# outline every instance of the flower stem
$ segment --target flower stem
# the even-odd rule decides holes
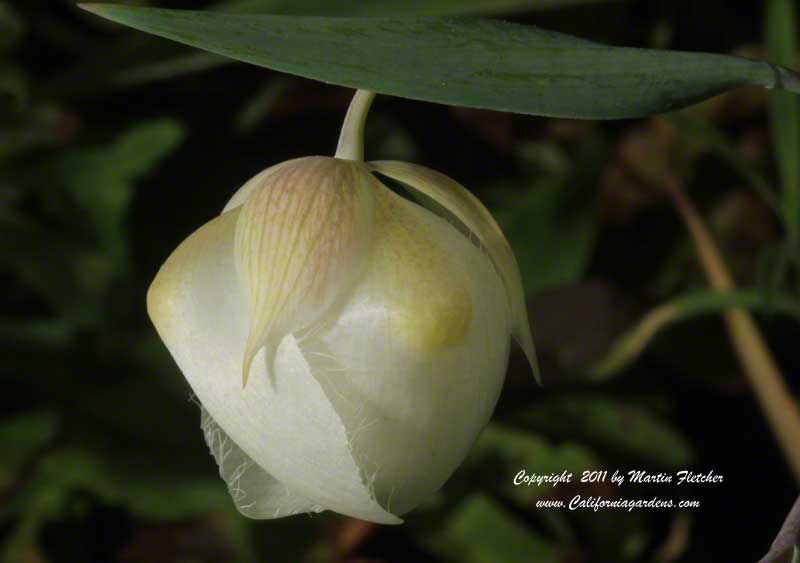
[[[358,90],[353,97],[344,120],[335,156],[335,158],[358,161],[364,161],[364,131],[366,119],[372,102],[375,96],[374,92],[363,90]]]

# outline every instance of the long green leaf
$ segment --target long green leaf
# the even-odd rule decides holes
[[[440,17],[428,18],[333,18],[230,14],[120,6],[104,4],[86,4],[82,7],[125,25],[249,63],[326,82],[420,100],[530,114],[596,119],[637,117],[679,108],[738,86],[751,85],[783,88],[800,92],[800,77],[790,70],[764,62],[722,55],[611,47],[528,26],[489,20]]]
[[[620,2],[619,0],[326,0],[232,0],[215,3],[211,9],[228,12],[291,15],[337,16],[404,16],[483,15],[554,10],[577,5]],[[136,66],[115,71],[112,81],[115,86],[124,87],[160,80],[171,79],[181,75],[212,69],[236,61],[208,53],[184,53],[158,62],[139,62]]]
[[[800,99],[785,92],[773,92],[770,98],[771,133],[782,184],[782,208],[788,232],[795,242],[800,236]],[[768,54],[775,62],[792,65],[796,63],[797,44],[796,37],[798,30],[794,0],[769,0],[766,4],[765,31]]]
[[[296,15],[396,16],[401,15],[433,16],[461,14],[489,14],[551,10],[583,4],[609,2],[609,0],[300,0],[233,0],[220,3],[216,6],[227,11],[234,11],[242,13],[262,13]]]

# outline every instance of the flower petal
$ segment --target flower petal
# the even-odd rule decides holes
[[[377,161],[369,163],[374,171],[398,181],[422,193],[444,207],[466,226],[479,240],[491,259],[504,283],[513,320],[511,332],[523,350],[530,364],[537,381],[541,380],[528,317],[520,271],[512,250],[500,228],[485,206],[468,190],[451,178],[434,170],[418,165],[394,161]]]
[[[264,179],[259,190],[253,192],[243,205],[236,229],[235,251],[237,272],[248,297],[253,314],[242,368],[243,382],[246,383],[252,361],[258,351],[265,348],[267,364],[271,364],[280,341],[287,334],[313,326],[352,288],[354,282],[362,273],[369,245],[372,222],[373,193],[378,183],[362,165],[330,158],[310,157],[288,163]]]
[[[392,513],[403,514],[437,491],[461,463],[494,409],[507,369],[510,321],[504,286],[489,257],[446,220],[382,187],[376,206],[376,222],[371,256],[367,271],[333,325],[300,340],[312,370],[345,424],[354,456],[370,482],[379,503]]]
[[[219,426],[250,458],[295,495],[337,512],[381,523],[398,523],[402,521],[376,503],[350,451],[347,434],[339,416],[315,379],[293,336],[286,336],[278,347],[272,379],[267,377],[266,359],[263,350],[257,354],[252,366],[253,378],[246,389],[242,389],[239,379],[249,324],[249,305],[236,276],[234,249],[236,227],[241,211],[239,207],[212,220],[185,240],[162,266],[148,293],[148,311],[160,335],[200,401]]]
[[[216,423],[206,409],[201,406],[201,426],[207,444],[218,465],[220,475],[227,484],[231,496],[237,508],[244,516],[257,519],[273,519],[303,513],[320,512],[323,508],[315,503],[294,493],[287,487],[278,481],[252,460]]]

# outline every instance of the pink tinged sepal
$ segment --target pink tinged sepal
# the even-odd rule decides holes
[[[242,205],[236,228],[234,249],[236,270],[241,286],[249,302],[250,326],[242,366],[242,383],[246,385],[253,358],[263,348],[269,371],[273,365],[276,351],[285,335],[310,330],[340,305],[364,270],[369,249],[374,211],[374,195],[376,180],[363,165],[327,157],[308,157],[284,163],[279,169],[265,175]]]

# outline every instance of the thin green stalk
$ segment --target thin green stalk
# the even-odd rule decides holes
[[[364,157],[364,131],[367,115],[376,93],[365,90],[358,90],[355,94],[348,109],[341,131],[335,157],[341,159],[363,161]]]
[[[725,292],[699,290],[681,296],[650,310],[636,325],[617,340],[611,350],[602,360],[590,367],[589,376],[601,380],[607,378],[628,366],[643,352],[656,335],[668,327],[678,322],[701,315],[722,312],[732,309],[739,308],[789,315],[800,321],[800,299],[784,295],[765,295],[759,290],[741,290]]]

